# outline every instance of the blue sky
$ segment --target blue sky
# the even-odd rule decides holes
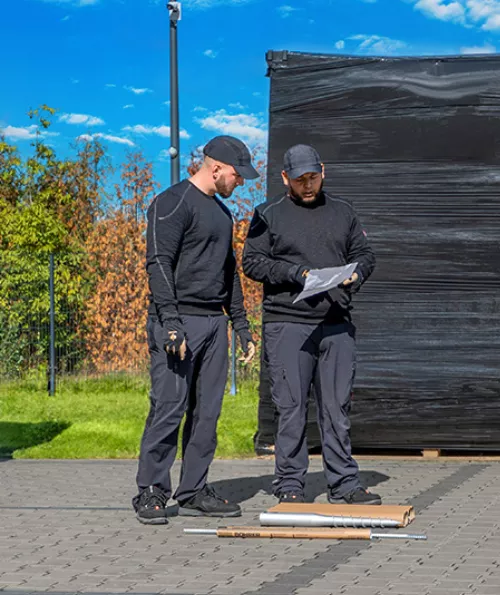
[[[235,134],[252,145],[266,146],[269,81],[266,77],[265,53],[268,49],[360,55],[435,55],[470,53],[493,53],[500,47],[500,0],[185,0],[182,4],[182,19],[179,26],[181,150],[184,155],[217,134]],[[3,55],[0,88],[0,130],[25,153],[34,133],[26,113],[29,108],[44,103],[59,110],[48,140],[61,155],[68,155],[76,138],[96,135],[106,143],[115,166],[123,160],[128,149],[141,149],[153,163],[156,177],[163,187],[170,181],[169,160],[165,153],[169,146],[169,27],[166,3],[153,0],[13,0],[2,3],[0,45]]]

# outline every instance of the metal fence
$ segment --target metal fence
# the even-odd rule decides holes
[[[0,381],[13,380],[35,375],[39,377],[45,375],[49,392],[54,393],[56,380],[72,376],[96,376],[116,372],[143,373],[148,370],[147,347],[144,355],[138,352],[135,357],[114,361],[110,360],[98,361],[88,343],[89,331],[86,327],[86,320],[84,312],[55,310],[52,324],[50,313],[29,317],[18,323],[0,321]],[[135,332],[135,341],[139,344],[145,342],[145,330],[141,334],[134,328],[129,330],[129,335]],[[113,337],[109,337],[108,351],[113,349]]]
[[[74,309],[62,307],[55,298],[54,283],[54,261],[51,257],[46,264],[46,283],[37,286],[37,294],[26,298],[20,308],[18,295],[15,307],[4,300],[0,315],[0,383],[35,377],[39,383],[46,383],[49,394],[54,395],[58,384],[74,377],[100,377],[112,374],[147,374],[149,363],[146,330],[146,307],[140,312],[132,313],[125,326],[121,321],[118,329],[112,327],[96,327],[92,315],[85,306]],[[230,354],[231,372],[228,380],[230,393],[236,394],[239,381],[255,375],[255,370],[241,367],[238,361],[234,333],[230,334]],[[34,300],[38,300],[43,307],[32,308]]]

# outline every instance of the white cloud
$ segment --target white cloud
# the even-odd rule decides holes
[[[468,16],[471,21],[482,26],[482,29],[489,30],[500,29],[500,0],[466,0],[466,7],[468,11]]]
[[[491,54],[496,52],[496,47],[488,43],[482,46],[477,46],[463,47],[459,50],[461,54],[472,54],[470,55],[479,54]]]
[[[223,109],[215,112],[205,117],[196,120],[202,128],[224,134],[238,136],[251,141],[261,141],[267,138],[268,133],[264,123],[260,118],[253,114],[246,114],[242,113],[234,115],[229,114]]]
[[[371,35],[359,34],[348,37],[352,40],[360,42],[357,49],[361,53],[387,55],[393,54],[406,47],[405,43],[401,41],[377,35]]]
[[[78,136],[76,140],[81,140],[87,142],[91,142],[95,136],[87,134],[83,134],[79,136]]]
[[[194,112],[197,112],[208,111],[207,108],[200,106],[195,106],[193,109]]]
[[[132,126],[125,126],[122,130],[127,132],[131,132],[135,134],[146,135],[155,135],[167,138],[170,138],[171,132],[170,126],[163,125],[155,127],[153,126],[139,124]],[[180,138],[189,139],[190,137],[189,133],[186,130],[182,129],[180,131]]]
[[[484,30],[493,31],[500,30],[500,14],[494,14],[487,18],[487,19],[481,28]]]
[[[412,0],[416,9],[433,18],[441,20],[454,22],[468,27],[473,26],[479,27],[484,30],[500,30],[500,0]]]
[[[106,84],[105,87],[110,88],[116,88],[117,85],[115,84]]]
[[[135,144],[129,139],[112,135],[101,133],[97,133],[92,135],[84,134],[77,137],[77,140],[81,140],[89,142],[96,138],[100,138],[108,141],[113,143],[122,144],[129,146],[135,146]]]
[[[45,2],[62,4],[71,5],[77,7],[83,7],[92,5],[96,4],[101,0],[42,0]]]
[[[130,146],[135,146],[135,143],[128,139],[112,135],[111,135],[99,133],[94,136],[96,136],[113,143],[124,144]]]
[[[223,5],[227,5],[236,6],[247,4],[254,0],[185,0],[185,5],[192,9],[206,9],[216,7]]]
[[[165,149],[161,150],[158,156],[158,160],[161,161],[170,161],[171,159],[168,149]]]
[[[70,18],[70,15],[67,15],[61,19],[62,22],[66,22],[66,21],[70,20],[71,16]]]
[[[465,9],[461,2],[456,0],[449,1],[443,0],[416,0],[415,8],[430,16],[441,20],[459,22],[464,22]]]
[[[78,84],[80,82],[79,79],[72,78],[71,81],[74,84]]]
[[[335,43],[335,48],[340,50],[345,48],[345,42],[344,40],[340,40]]]
[[[247,106],[240,103],[240,102],[237,102],[233,103],[229,103],[229,107],[233,108],[234,109],[243,110],[247,108]]]
[[[208,49],[203,52],[204,57],[205,56],[213,59],[217,57],[218,53],[211,49]]]
[[[13,140],[28,140],[37,138],[37,130],[39,131],[38,136],[42,137],[57,136],[59,135],[59,133],[53,132],[49,132],[45,130],[40,130],[37,125],[29,125],[31,126],[23,127],[7,126],[4,128],[0,129],[0,133],[4,135],[7,138]]]
[[[134,105],[132,104],[127,104],[123,106],[123,109],[127,109],[134,108]]]
[[[289,5],[282,5],[276,9],[279,14],[282,18],[286,18],[290,16],[293,12],[297,11],[298,9]]]
[[[137,88],[130,86],[125,86],[124,88],[129,91],[137,95],[141,95],[147,93],[152,93],[152,90],[148,88]]]
[[[1,133],[7,138],[17,140],[23,140],[32,139],[36,137],[37,125],[32,125],[27,127],[20,127],[8,126],[5,128],[1,129]]]
[[[70,113],[72,114],[62,114],[59,118],[59,122],[63,122],[68,124],[77,125],[82,125],[93,126],[102,125],[105,123],[102,119],[97,117],[84,114]]]
[[[164,102],[163,101],[163,105],[170,106],[171,102],[172,101],[168,100]]]

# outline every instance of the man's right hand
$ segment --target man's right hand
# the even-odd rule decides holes
[[[299,284],[304,287],[307,277],[309,273],[309,269],[305,266],[300,265],[296,265],[291,268],[290,273],[291,277],[291,281]]]
[[[167,319],[162,323],[163,335],[163,344],[167,354],[171,354],[175,356],[179,356],[181,360],[185,359],[187,347],[186,342],[186,338],[182,323],[179,319]]]

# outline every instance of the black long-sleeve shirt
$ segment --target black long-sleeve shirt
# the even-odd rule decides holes
[[[257,206],[246,241],[243,258],[243,270],[248,277],[264,284],[263,318],[264,322],[278,321],[311,322],[327,321],[332,323],[350,320],[351,289],[337,288],[292,304],[303,288],[296,280],[301,268],[315,269],[339,266],[357,262],[357,272],[360,279],[356,286],[356,290],[373,272],[375,265],[375,255],[370,247],[353,207],[347,200],[324,193],[313,203],[307,204],[296,202],[285,193]]]
[[[148,210],[146,267],[148,275],[150,292],[150,313],[158,315],[161,322],[182,315],[222,315],[224,309],[228,313],[236,330],[248,328],[241,285],[232,244],[233,221],[230,211],[219,199],[205,194],[188,180],[183,180],[155,197]]]

